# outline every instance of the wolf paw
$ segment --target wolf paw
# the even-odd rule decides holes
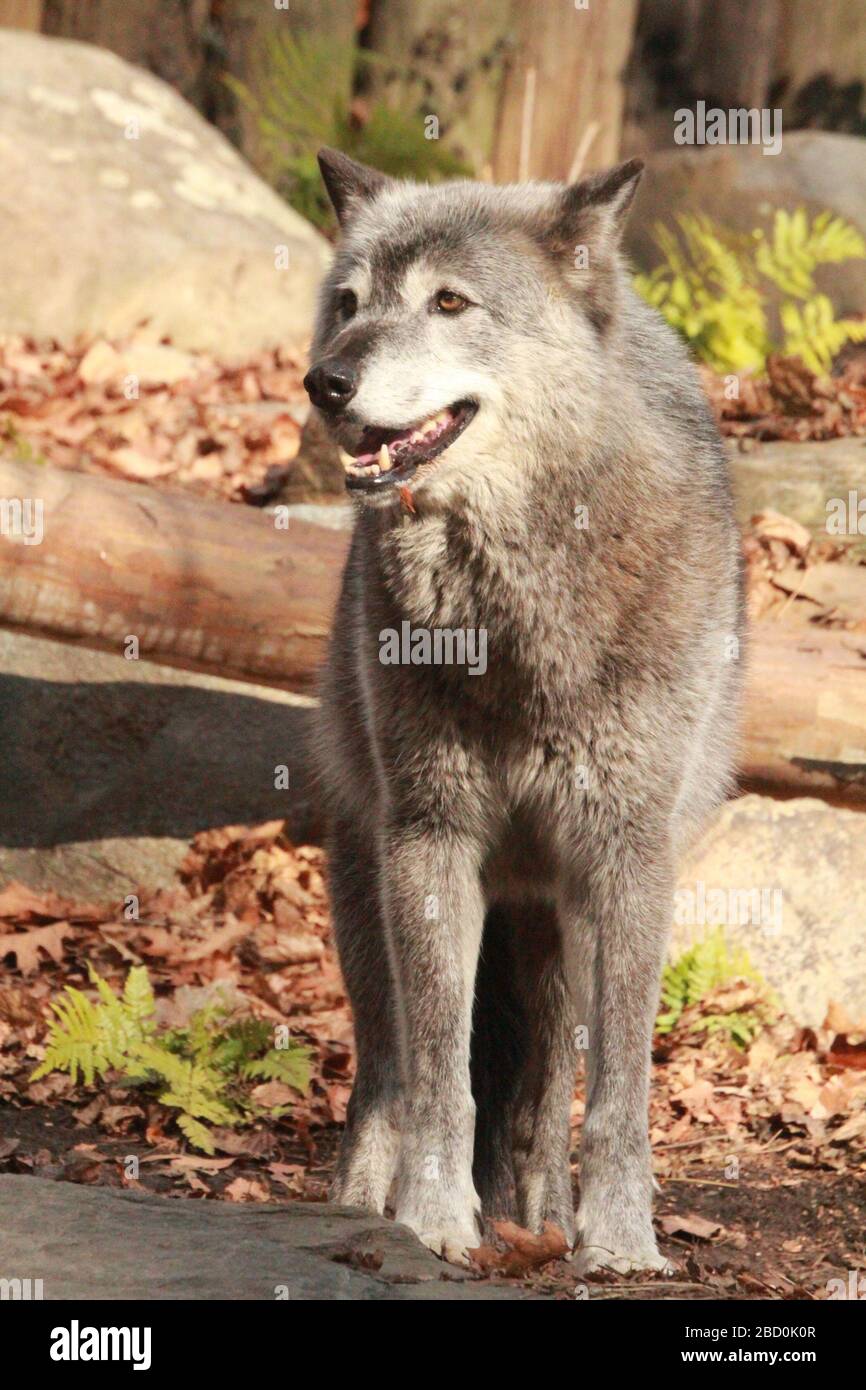
[[[548,1221],[563,1231],[569,1246],[573,1247],[576,1237],[576,1222],[571,1187],[570,1168],[566,1164],[563,1170],[554,1169],[538,1173],[520,1172],[517,1179],[518,1211],[521,1223],[528,1230],[540,1233]]]
[[[479,1245],[479,1237],[475,1229],[455,1229],[447,1230],[420,1231],[416,1232],[420,1241],[437,1255],[449,1263],[467,1268],[471,1265],[470,1251]]]
[[[397,1204],[396,1220],[407,1226],[415,1233],[419,1240],[437,1255],[451,1263],[467,1267],[471,1264],[468,1252],[480,1244],[480,1209],[476,1199],[437,1210],[438,1204],[417,1202],[414,1207]]]
[[[612,1240],[582,1244],[575,1253],[575,1271],[580,1276],[586,1276],[601,1270],[609,1270],[623,1275],[639,1271],[656,1272],[669,1276],[675,1273],[675,1265],[658,1251],[654,1243],[648,1246],[630,1249]]]

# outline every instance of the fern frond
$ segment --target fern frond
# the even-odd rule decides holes
[[[114,1062],[108,1051],[99,1013],[91,1001],[79,991],[68,986],[64,996],[52,1002],[51,1007],[56,1016],[56,1022],[51,1025],[47,1041],[45,1058],[32,1074],[31,1080],[37,1080],[54,1070],[68,1073],[76,1083],[80,1074],[86,1085],[92,1085],[96,1077],[105,1075]]]
[[[194,1147],[210,1155],[215,1155],[215,1146],[210,1131],[198,1120],[187,1114],[181,1114],[177,1120],[178,1127]]]
[[[781,306],[780,315],[785,338],[781,347],[784,355],[800,356],[814,372],[826,372],[845,342],[864,340],[866,327],[860,320],[835,320],[829,299],[815,292],[814,273],[818,266],[866,255],[866,241],[855,227],[826,210],[810,220],[802,207],[791,214],[782,209],[776,211],[771,235],[757,227],[750,238],[737,237],[717,227],[703,214],[682,214],[677,217],[677,233],[658,225],[654,237],[664,260],[650,274],[635,277],[635,288],[689,343],[697,355],[718,371],[764,370],[768,353],[778,350],[769,333],[762,281],[770,281],[790,297]]]
[[[834,319],[832,305],[827,296],[817,295],[801,306],[787,300],[780,308],[780,317],[785,335],[783,349],[786,355],[800,357],[815,374],[826,374],[831,370],[833,359],[847,341],[866,341],[866,320]]]
[[[45,1059],[32,1075],[34,1081],[54,1070],[68,1072],[76,1082],[80,1076],[88,1086],[111,1070],[119,1071],[130,1083],[154,1087],[159,1102],[178,1111],[177,1124],[193,1144],[212,1153],[212,1141],[202,1121],[232,1127],[242,1122],[248,1113],[260,1113],[245,1097],[240,1083],[257,1079],[278,1080],[303,1092],[309,1084],[310,1056],[308,1048],[292,1042],[287,1050],[271,1048],[272,1026],[265,1021],[242,1017],[226,1024],[227,1007],[218,1001],[196,1011],[185,1028],[175,1028],[156,1035],[154,996],[144,966],[130,971],[120,998],[92,967],[89,972],[99,1000],[95,1002],[71,986],[51,1004],[55,1017],[48,1034]],[[287,1109],[282,1107],[268,1112],[274,1117]]]
[[[744,949],[728,947],[723,931],[719,927],[664,968],[662,980],[661,999],[667,1010],[656,1018],[656,1031],[660,1034],[669,1033],[675,1028],[685,1010],[699,1004],[722,986],[734,980],[748,980],[759,985],[760,979]],[[752,1039],[764,1024],[759,1013],[734,1012],[726,1015],[708,1015],[692,1024],[693,1031],[726,1032],[733,1042],[743,1045]]]
[[[144,1042],[135,1046],[134,1053],[136,1061],[166,1085],[157,1096],[161,1103],[180,1109],[183,1113],[219,1124],[231,1125],[237,1121],[237,1112],[222,1095],[225,1079],[218,1071],[195,1060],[182,1058],[156,1043]]]
[[[756,252],[756,263],[759,270],[776,284],[784,293],[806,300],[815,292],[814,273],[820,264],[839,263],[848,259],[866,256],[866,243],[856,228],[828,210],[816,215],[810,226],[804,208],[799,208],[791,215],[783,209],[776,210],[771,240],[762,233]]]
[[[309,1049],[293,1042],[287,1049],[272,1049],[261,1059],[248,1062],[241,1069],[242,1074],[246,1079],[266,1080],[277,1080],[303,1093],[308,1089],[311,1072],[311,1055]]]

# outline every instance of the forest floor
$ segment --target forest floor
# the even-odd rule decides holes
[[[116,904],[86,905],[12,885],[0,892],[0,953],[8,966],[0,992],[0,1171],[157,1194],[171,1200],[268,1203],[324,1202],[352,1079],[352,1025],[331,940],[322,851],[288,844],[279,821],[264,826],[228,828],[196,836],[175,890],[140,895],[138,920],[128,921]],[[709,1019],[756,1006],[756,985],[734,979],[684,1012],[672,1032],[656,1037],[650,1121],[657,1181],[656,1223],[661,1247],[678,1268],[672,1280],[638,1275],[593,1283],[592,1298],[825,1299],[866,1268],[866,1030],[832,1009],[823,1030],[803,1030],[771,1009],[751,1042],[739,1047],[700,1026]],[[293,1038],[309,1046],[313,1072],[306,1092],[271,1080],[254,1088],[259,1111],[249,1124],[209,1125],[213,1154],[195,1149],[176,1126],[177,1111],[114,1072],[88,1086],[60,1071],[30,1079],[45,1054],[52,1003],[67,985],[88,990],[90,965],[119,993],[131,966],[146,965],[161,1026],[184,1026],[201,1006],[220,1001],[227,1021],[252,1016],[276,1028],[288,1023]],[[539,1238],[507,1224],[485,1233],[475,1276],[556,1297],[575,1297],[575,1275],[556,1231]],[[584,1096],[578,1085],[572,1109],[575,1159],[579,1148]]]

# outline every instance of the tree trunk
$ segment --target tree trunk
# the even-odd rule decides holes
[[[786,99],[789,100],[815,77],[825,75],[836,84],[859,83],[861,103],[866,72],[866,29],[863,0],[784,0],[774,56],[775,77],[786,80]]]
[[[374,99],[382,98],[403,112],[438,117],[441,137],[481,175],[491,166],[501,83],[507,54],[513,49],[519,5],[513,0],[477,0],[469,6],[462,0],[416,0],[409,6],[398,0],[374,0],[367,37],[370,48],[390,61],[388,68],[373,67],[368,84]]]
[[[43,0],[0,0],[0,27],[24,29],[39,31],[42,23]]]
[[[209,16],[210,0],[121,0],[44,0],[43,33],[89,42],[111,50],[129,62],[147,68],[178,89],[185,98],[201,106],[205,59],[204,38]]]
[[[707,103],[724,109],[765,107],[772,75],[773,55],[781,17],[779,0],[713,0],[703,4],[699,13],[693,53],[693,65],[688,74],[690,85]]]
[[[529,178],[565,179],[583,170],[602,168],[616,162],[619,153],[624,101],[622,74],[630,55],[638,0],[618,0],[615,5],[588,0],[587,8],[577,8],[573,0],[546,0],[544,5],[519,4],[515,43],[504,79],[493,165],[498,182]]]

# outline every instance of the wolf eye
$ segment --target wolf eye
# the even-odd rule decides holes
[[[358,303],[356,294],[351,289],[344,289],[340,291],[337,302],[337,309],[342,318],[349,319],[353,317],[357,311]]]
[[[440,312],[451,315],[458,314],[468,307],[469,302],[466,298],[454,291],[444,289],[439,291],[435,297],[435,306]]]

